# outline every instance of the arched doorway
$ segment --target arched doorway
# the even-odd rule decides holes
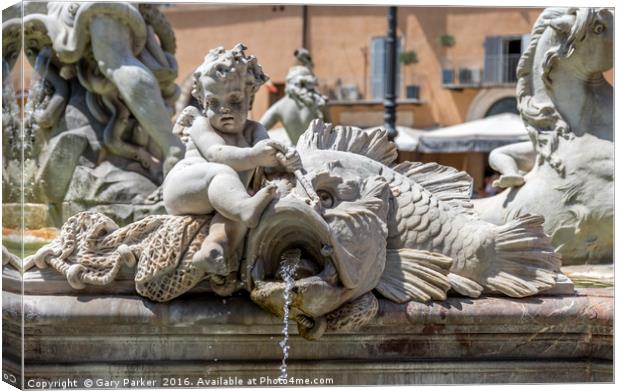
[[[484,118],[493,114],[488,114],[492,107],[497,103],[505,99],[510,98],[514,99],[516,110],[516,96],[514,88],[487,88],[481,90],[476,96],[470,104],[466,118],[466,121],[470,121]],[[498,112],[494,113],[498,115]],[[505,105],[506,103],[501,104]]]
[[[491,105],[488,109],[484,115],[484,117],[488,117],[499,114],[504,113],[510,113],[519,114],[517,107],[517,102],[515,97],[505,97],[498,100]]]

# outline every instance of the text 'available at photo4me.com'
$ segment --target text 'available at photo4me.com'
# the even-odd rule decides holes
[[[27,378],[24,384],[25,389],[79,389],[92,388],[96,389],[105,388],[153,388],[172,387],[176,388],[195,387],[232,387],[255,386],[295,386],[334,385],[334,378],[324,377],[299,377],[291,376],[287,378],[264,376],[245,377],[235,376],[201,376],[179,377],[147,377],[139,376],[128,378],[72,378],[68,377],[51,379],[39,378]]]

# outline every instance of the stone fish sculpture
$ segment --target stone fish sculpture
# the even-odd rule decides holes
[[[296,263],[289,318],[296,321],[300,334],[309,339],[317,339],[327,330],[353,330],[362,326],[376,315],[378,308],[377,293],[394,302],[444,300],[450,289],[470,297],[477,297],[484,292],[504,294],[515,298],[533,295],[555,286],[561,263],[542,227],[543,218],[535,216],[524,216],[503,226],[497,226],[479,219],[470,202],[471,178],[463,172],[435,164],[408,163],[395,164],[397,153],[395,145],[387,139],[387,132],[380,128],[367,132],[357,128],[330,126],[316,119],[297,143],[307,182],[311,183],[320,199],[318,204],[312,202],[303,184],[292,173],[263,173],[261,185],[276,184],[278,195],[262,215],[258,225],[248,232],[236,288],[248,291],[252,300],[275,315],[282,318],[284,281],[278,271],[287,261]],[[60,237],[24,261],[24,269],[50,266],[65,276],[73,288],[80,289],[90,285],[110,285],[123,266],[136,268],[135,283],[137,293],[154,301],[168,301],[186,292],[198,283],[210,277],[192,266],[191,259],[208,232],[210,216],[150,216],[121,228],[101,213],[83,212],[72,217],[62,226]]]
[[[613,88],[604,78],[602,72],[613,68],[613,14],[609,9],[585,8],[548,8],[541,14],[533,27],[529,46],[520,59],[517,69],[517,95],[519,111],[532,141],[505,146],[490,153],[490,163],[502,173],[498,184],[509,189],[494,197],[476,200],[474,204],[483,219],[498,225],[524,214],[539,214],[545,217],[545,228],[565,264],[588,263],[610,263],[613,258],[613,224],[614,154],[613,131]]]

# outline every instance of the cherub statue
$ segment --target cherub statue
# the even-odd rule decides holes
[[[294,52],[298,63],[289,69],[286,79],[285,91],[286,95],[270,107],[260,120],[267,130],[271,128],[278,122],[282,123],[292,143],[296,144],[299,138],[314,119],[328,120],[326,105],[328,99],[316,90],[318,81],[312,70],[313,65],[307,49],[298,49]]]
[[[247,119],[255,93],[268,78],[263,72],[255,57],[244,55],[245,46],[238,44],[231,51],[220,47],[210,51],[194,74],[193,94],[202,107],[202,114],[193,106],[187,107],[180,116],[174,131],[182,137],[185,132],[188,141],[185,158],[174,167],[164,181],[163,190],[163,200],[168,213],[176,215],[206,215],[216,212],[211,222],[209,233],[193,260],[196,267],[212,276],[212,281],[237,270],[242,241],[248,228],[256,226],[263,210],[275,196],[276,187],[270,183],[251,196],[247,190],[255,170],[260,167],[273,167],[280,166],[292,172],[301,164],[296,151],[270,139],[264,127],[259,123]],[[223,283],[221,278],[216,283]]]

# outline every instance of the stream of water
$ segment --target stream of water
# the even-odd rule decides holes
[[[300,256],[300,251],[296,251],[288,252],[283,255],[283,261],[279,269],[280,276],[285,284],[285,288],[283,292],[284,303],[283,308],[283,327],[282,331],[283,337],[279,344],[283,352],[283,356],[282,363],[280,367],[280,374],[279,378],[285,380],[288,378],[288,372],[287,361],[289,354],[290,347],[289,344],[289,316],[291,301],[291,293],[295,282],[294,275]]]

